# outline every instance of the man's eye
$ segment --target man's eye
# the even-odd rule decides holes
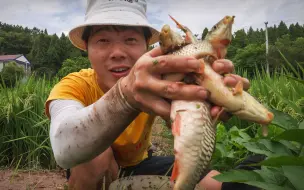
[[[135,38],[126,38],[128,39],[125,41],[129,42],[133,42],[131,43],[137,42],[137,39]]]
[[[109,42],[109,40],[105,39],[99,39],[98,42],[105,43]]]

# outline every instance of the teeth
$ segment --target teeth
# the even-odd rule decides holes
[[[118,69],[113,69],[113,71],[118,72],[124,71],[128,69],[129,68],[116,68]]]

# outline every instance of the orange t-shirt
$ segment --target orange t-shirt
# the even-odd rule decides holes
[[[119,165],[123,167],[136,165],[143,160],[148,157],[147,151],[151,144],[151,127],[153,123],[155,117],[142,112],[138,116],[112,144],[112,148],[114,152],[115,157]],[[72,73],[63,78],[59,83],[55,85],[50,94],[45,104],[46,112],[47,116],[50,117],[49,112],[49,104],[51,100],[60,99],[75,100],[81,103],[85,106],[89,106],[91,104],[95,102],[102,97],[104,93],[102,91],[99,87],[96,79],[96,75],[93,69],[82,69],[81,71]]]

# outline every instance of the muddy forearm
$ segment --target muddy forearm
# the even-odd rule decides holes
[[[119,88],[116,84],[112,89],[107,92],[103,97],[93,104],[87,107],[72,111],[68,109],[64,111],[69,114],[63,118],[59,119],[63,113],[58,114],[52,121],[51,128],[51,138],[52,146],[57,163],[64,168],[70,168],[76,165],[92,159],[108,148],[115,140],[135,118],[140,113],[129,107],[123,99],[119,92]]]

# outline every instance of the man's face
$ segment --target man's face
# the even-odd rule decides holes
[[[120,77],[127,76],[131,68],[135,63],[139,57],[147,51],[147,47],[145,38],[143,32],[141,28],[137,28],[136,30],[130,29],[122,30],[118,31],[110,28],[104,28],[95,26],[91,35],[88,41],[88,57],[91,63],[92,67],[95,71],[97,75],[97,80],[99,85],[101,89],[105,92],[112,88]]]

